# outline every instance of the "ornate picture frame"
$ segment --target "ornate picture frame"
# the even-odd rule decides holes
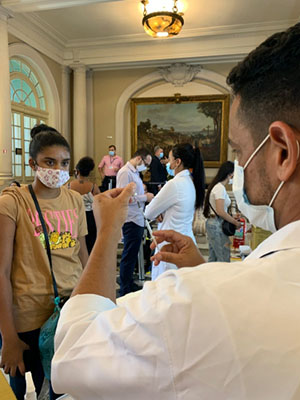
[[[194,145],[199,145],[204,161],[205,167],[219,167],[223,162],[227,160],[228,138],[229,102],[229,95],[187,96],[181,96],[177,94],[173,97],[135,98],[131,99],[131,136],[132,154],[138,148],[145,147],[153,152],[154,146],[158,145],[163,148],[166,155],[168,156],[169,151],[174,145],[179,143],[188,142]]]

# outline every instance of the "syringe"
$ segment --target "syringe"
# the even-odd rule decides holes
[[[145,221],[146,228],[147,228],[151,238],[157,248],[158,245],[155,236],[154,237],[153,232],[149,222],[145,215],[141,206],[140,203],[136,197],[137,193],[135,193],[133,197],[136,200],[138,207],[142,213]]]

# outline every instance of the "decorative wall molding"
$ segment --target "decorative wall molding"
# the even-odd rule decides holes
[[[65,46],[61,40],[54,34],[46,31],[47,26],[43,26],[42,24],[37,24],[36,19],[31,16],[19,14],[15,14],[14,18],[10,18],[8,21],[8,32],[28,45],[35,49],[39,51],[53,60],[61,64],[64,64],[64,56]]]
[[[129,100],[139,92],[156,83],[161,82],[165,82],[159,70],[148,74],[134,82],[124,90],[119,99],[116,107],[115,120],[115,139],[116,147],[121,154],[125,160],[129,154],[125,154],[130,151],[130,129],[128,116],[129,110]],[[215,87],[218,87],[222,93],[229,93],[229,87],[227,86],[225,77],[212,71],[203,68],[193,77],[205,84],[211,84]]]
[[[24,12],[43,11],[53,9],[64,8],[89,4],[106,2],[117,1],[121,1],[119,0],[60,0],[25,0],[27,1],[19,0],[2,0],[2,5],[16,12]]]
[[[9,46],[9,57],[17,56],[26,59],[34,68],[37,72],[40,78],[43,83],[43,87],[45,91],[45,95],[47,100],[47,104],[49,113],[49,125],[53,126],[59,130],[61,130],[61,110],[60,99],[56,83],[52,74],[47,64],[40,54],[35,50],[29,46],[25,44],[21,43],[15,43],[10,45]]]
[[[18,38],[59,63],[66,65],[74,64],[74,53],[81,62],[94,70],[133,68],[147,66],[163,66],[167,64],[178,62],[184,62],[190,65],[194,63],[203,65],[213,62],[236,62],[240,60],[268,36],[273,33],[283,30],[297,22],[297,20],[289,20],[273,21],[265,23],[257,23],[194,29],[184,29],[178,38],[157,42],[143,33],[128,35],[70,40],[44,21],[39,15],[33,13],[17,14],[8,20],[8,31]],[[20,3],[20,0],[12,0],[10,1]]]
[[[175,63],[168,67],[162,67],[158,69],[163,79],[167,82],[172,83],[176,87],[181,87],[185,84],[193,80],[196,74],[201,71],[202,67],[199,65],[188,65],[184,63]]]

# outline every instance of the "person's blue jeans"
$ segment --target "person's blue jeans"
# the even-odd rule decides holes
[[[123,233],[124,247],[120,264],[120,289],[119,293],[121,297],[122,296],[132,291],[133,279],[133,274],[137,259],[139,250],[143,235],[144,229],[145,228],[138,225],[133,222],[128,222],[123,225],[122,230]]]
[[[223,219],[218,217],[214,218],[208,218],[206,222],[206,231],[209,244],[209,255],[208,262],[214,262],[219,261],[226,262],[230,262],[230,240],[228,236],[223,233],[222,229],[222,225]]]
[[[31,372],[34,385],[37,397],[41,391],[44,379],[44,373],[43,368],[41,362],[38,344],[40,329],[30,331],[26,332],[18,333],[19,338],[23,341],[29,346],[29,350],[24,351],[24,355],[23,356],[26,370]],[[26,381],[25,376],[22,376],[18,369],[15,377],[10,377],[10,385],[17,399],[18,400],[23,400],[26,393]],[[54,393],[50,383],[50,388],[49,392],[50,396],[50,400],[53,400],[57,398],[62,395]]]

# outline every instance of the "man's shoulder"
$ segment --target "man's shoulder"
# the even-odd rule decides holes
[[[128,173],[130,170],[130,166],[129,168],[128,163],[127,163],[121,168],[120,169],[118,172],[118,176],[119,174]]]

